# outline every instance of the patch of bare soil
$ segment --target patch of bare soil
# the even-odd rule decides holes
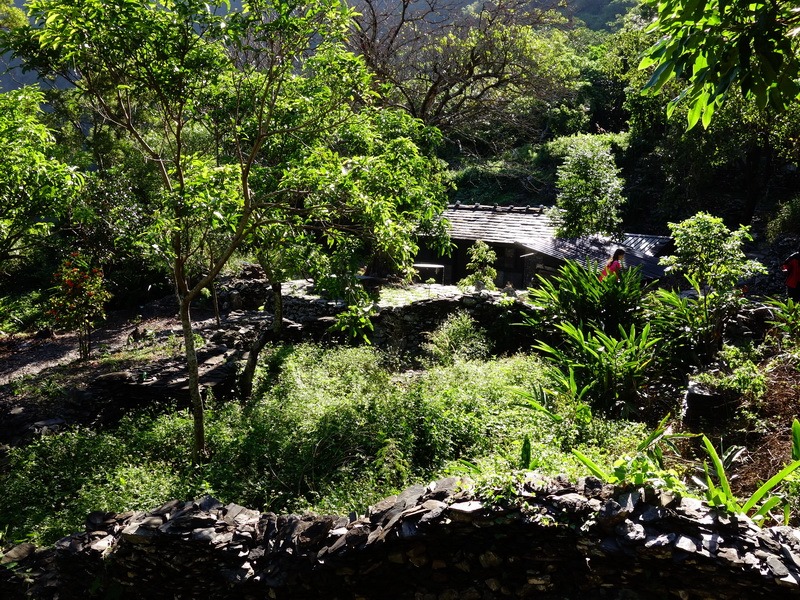
[[[0,386],[22,377],[36,374],[46,369],[76,362],[79,358],[77,334],[73,332],[61,332],[44,331],[31,334],[17,334],[0,337]],[[128,310],[111,313],[103,324],[94,331],[91,336],[92,353],[96,355],[100,351],[115,351],[125,346],[134,330],[150,330],[159,332],[167,330],[180,331],[180,325],[172,299],[169,298],[151,303],[139,311]]]
[[[138,311],[120,311],[110,314],[108,318],[91,336],[92,353],[89,360],[79,361],[77,334],[46,332],[35,334],[4,336],[0,340],[0,444],[15,444],[30,438],[31,434],[51,428],[57,429],[68,424],[92,425],[102,419],[102,414],[109,411],[107,399],[88,397],[79,393],[101,375],[128,369],[143,361],[152,360],[159,352],[155,348],[149,357],[146,351],[138,358],[134,352],[123,352],[137,347],[138,333],[146,332],[153,345],[171,335],[180,336],[180,323],[171,298],[149,304]],[[114,400],[122,406],[126,403],[124,398]]]

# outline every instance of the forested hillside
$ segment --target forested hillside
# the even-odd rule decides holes
[[[687,3],[684,16],[658,15],[656,3],[501,1],[477,4],[459,0],[243,1],[241,5],[190,0],[30,0],[23,19],[0,2],[0,51],[39,83],[21,87],[4,78],[0,92],[0,350],[12,354],[46,348],[51,339],[74,335],[79,358],[10,379],[0,387],[4,427],[56,410],[3,442],[0,494],[10,509],[0,514],[0,539],[5,547],[26,537],[45,544],[78,527],[86,512],[142,509],[203,493],[266,510],[357,511],[408,484],[450,474],[471,475],[485,495],[501,502],[525,470],[595,476],[614,486],[657,486],[766,523],[798,522],[800,449],[798,361],[800,333],[799,305],[783,285],[800,240],[800,125],[793,13],[766,30],[751,22],[699,22]],[[671,236],[664,281],[646,281],[635,267],[599,279],[599,267],[565,260],[553,277],[535,277],[529,290],[492,291],[500,258],[484,244],[469,248],[470,276],[450,291],[418,276],[420,246],[444,254],[452,249],[442,211],[451,203],[545,206],[558,237],[620,240],[623,232]],[[113,394],[92,396],[117,382],[132,386],[179,376],[183,396],[116,405]],[[680,19],[695,23],[702,34],[715,24],[742,33],[737,53],[715,63],[725,44],[698,53]],[[457,297],[459,309],[427,318],[413,345],[402,328],[415,320],[392,307]],[[234,375],[219,399],[201,376],[226,359]],[[294,314],[297,297],[317,311],[305,322]],[[257,300],[243,304],[250,278],[260,286]],[[376,334],[375,325],[393,317],[399,329]],[[156,308],[162,319],[149,330],[144,316]],[[127,334],[110,335],[109,313]],[[116,344],[97,345],[98,329]],[[728,11],[709,0],[708,11]]]

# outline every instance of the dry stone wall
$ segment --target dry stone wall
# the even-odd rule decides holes
[[[189,502],[174,501],[147,513],[92,513],[85,532],[69,536],[47,550],[16,549],[17,567],[0,573],[0,592],[3,598],[86,598],[93,595],[112,598],[319,599],[476,600],[494,598],[585,599],[687,599],[800,598],[800,531],[786,527],[759,529],[748,519],[716,511],[697,501],[637,489],[615,489],[590,477],[574,484],[561,480],[544,480],[531,472],[510,497],[489,503],[476,496],[469,483],[452,478],[408,489],[371,507],[365,515],[345,517],[262,513],[233,504],[224,505],[209,497]]]
[[[531,309],[511,296],[486,291],[463,294],[451,286],[436,286],[436,292],[433,297],[395,306],[378,306],[372,320],[374,329],[369,335],[374,346],[414,356],[419,354],[421,345],[427,341],[427,333],[433,331],[451,314],[459,310],[465,311],[475,318],[479,326],[485,329],[497,352],[516,351],[531,344],[531,331],[527,328],[514,326],[523,320],[523,313]],[[223,328],[210,336],[213,343],[224,343],[227,347],[245,349],[256,334],[255,330],[271,324],[272,290],[256,269],[243,272],[243,277],[226,283],[219,296],[227,321],[239,324],[238,329]],[[283,315],[286,322],[282,339],[289,341],[309,340],[322,341],[345,341],[329,331],[336,315],[347,307],[343,302],[321,298],[308,291],[313,285],[303,281],[294,281],[283,284]]]

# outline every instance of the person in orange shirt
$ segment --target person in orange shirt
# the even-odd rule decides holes
[[[787,296],[796,302],[800,302],[800,252],[795,252],[786,259],[780,268],[786,275]]]
[[[619,274],[622,268],[622,261],[625,254],[624,249],[618,248],[608,260],[605,266],[602,270],[599,277],[600,281],[612,273],[616,275],[618,281],[619,277]]]

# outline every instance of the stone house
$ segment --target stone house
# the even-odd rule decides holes
[[[427,248],[422,248],[417,257],[415,266],[422,281],[432,277],[437,283],[454,284],[467,275],[468,248],[481,239],[497,253],[496,268],[498,274],[495,282],[500,288],[510,282],[516,289],[525,289],[537,274],[551,274],[556,272],[567,258],[584,265],[602,265],[617,247],[626,249],[625,263],[627,267],[640,266],[645,279],[654,280],[664,276],[664,268],[658,264],[661,256],[668,254],[671,246],[671,237],[626,233],[621,242],[599,237],[585,237],[573,239],[557,239],[545,206],[509,206],[465,205],[457,203],[449,206],[442,215],[450,223],[453,248],[450,257],[440,257]]]

